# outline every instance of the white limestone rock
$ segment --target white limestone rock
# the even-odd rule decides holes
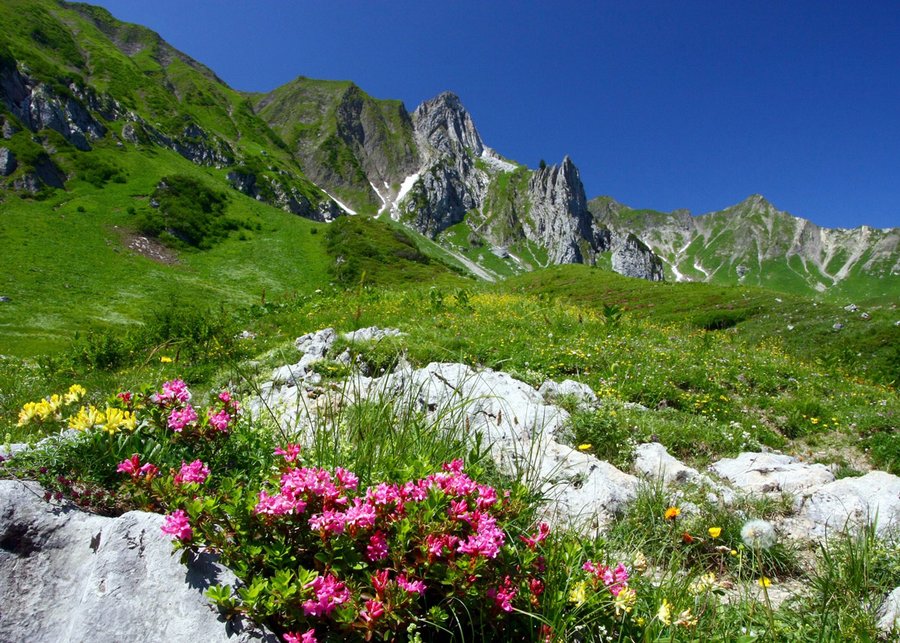
[[[894,632],[900,632],[900,587],[897,587],[888,595],[878,612],[878,618],[877,627],[886,634]]]
[[[900,533],[900,477],[881,471],[872,471],[863,476],[841,479],[822,486],[806,499],[798,516],[809,523],[812,537],[823,537],[842,530],[846,527],[857,527],[865,523],[874,523],[877,534],[883,536],[891,532]]]
[[[809,464],[787,455],[773,453],[743,452],[738,457],[722,459],[711,466],[709,470],[728,481],[736,488],[749,494],[762,495],[772,495],[787,493],[795,496],[798,508],[803,497],[811,494],[824,485],[834,481],[834,476],[826,466],[819,464]]]
[[[235,576],[206,553],[195,558],[185,567],[173,553],[171,541],[160,532],[163,516],[142,512],[129,512],[115,519],[88,514],[70,506],[51,505],[42,500],[43,491],[37,484],[0,479],[0,604],[4,605],[0,619],[0,641],[118,642],[123,641],[227,641],[238,643],[254,640],[278,640],[273,636],[253,632],[237,623],[228,625],[202,593],[212,584],[236,584]]]
[[[635,469],[642,475],[649,478],[660,479],[667,485],[691,483],[701,483],[701,475],[696,469],[686,466],[668,452],[665,446],[657,442],[638,444],[635,450]]]
[[[569,379],[558,383],[552,380],[545,381],[540,387],[538,391],[547,403],[554,403],[561,397],[572,397],[577,401],[579,409],[589,409],[598,405],[598,399],[591,387],[584,383]]]

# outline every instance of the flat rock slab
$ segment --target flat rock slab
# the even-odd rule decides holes
[[[698,483],[702,480],[700,473],[694,468],[686,466],[669,453],[663,445],[657,442],[639,444],[635,450],[635,469],[643,476],[655,479],[660,479],[667,485],[673,484]]]
[[[847,527],[857,527],[866,523],[874,523],[877,535],[884,536],[893,531],[900,533],[900,477],[881,471],[872,471],[861,477],[844,478],[822,486],[806,499],[800,512],[800,518],[811,523],[811,534],[815,537],[823,537],[843,530]]]
[[[163,516],[144,512],[129,512],[115,519],[88,514],[70,506],[49,504],[42,499],[43,492],[37,484],[0,479],[0,641],[41,641],[111,643],[125,641],[227,641],[238,643],[254,640],[278,640],[271,636],[226,623],[202,594],[211,584],[236,584],[235,576],[209,555],[198,555],[185,567],[173,552],[171,541],[160,532]]]
[[[743,452],[736,458],[726,458],[715,463],[709,468],[712,472],[727,480],[738,489],[748,494],[763,495],[786,493],[796,496],[800,499],[811,494],[824,485],[834,481],[834,476],[828,468],[820,464],[810,464],[802,462],[791,456],[773,453]]]

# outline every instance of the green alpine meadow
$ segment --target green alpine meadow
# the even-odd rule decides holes
[[[268,92],[240,92],[148,28],[119,21],[104,8],[60,0],[5,0],[0,6],[0,583],[0,640],[535,641],[892,641],[900,629],[900,228],[829,229],[782,211],[759,194],[705,215],[630,208],[609,195],[589,198],[572,158],[533,169],[487,146],[460,97],[447,91],[409,110],[401,100],[377,99],[352,82],[298,77]]]

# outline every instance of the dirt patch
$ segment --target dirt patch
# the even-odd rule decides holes
[[[171,265],[179,263],[176,252],[164,245],[154,238],[134,233],[123,232],[122,236],[123,242],[126,247],[135,252],[152,260],[162,264]]]

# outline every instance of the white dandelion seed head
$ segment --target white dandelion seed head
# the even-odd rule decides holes
[[[776,543],[776,536],[774,526],[768,521],[756,519],[746,522],[741,529],[741,537],[745,545],[753,549],[767,549]]]

